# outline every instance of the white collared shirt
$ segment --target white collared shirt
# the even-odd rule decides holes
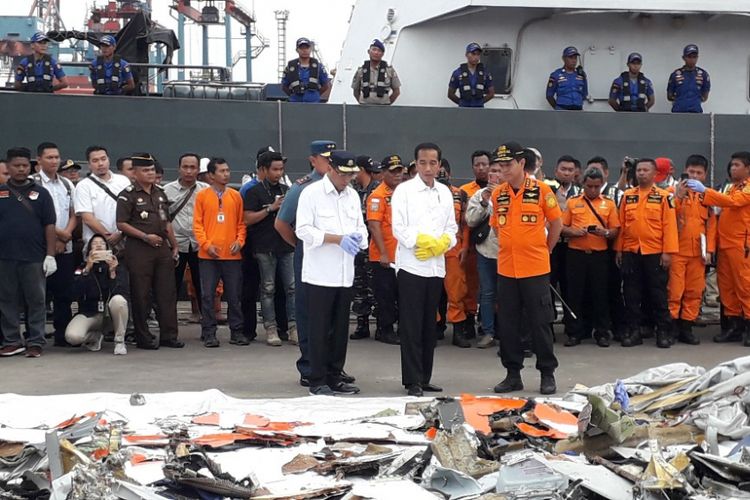
[[[435,180],[432,187],[427,186],[418,175],[412,179],[399,184],[394,191],[391,201],[393,225],[393,233],[398,242],[396,253],[396,268],[421,277],[445,277],[445,260],[443,255],[429,258],[423,261],[418,260],[414,254],[418,234],[427,234],[439,239],[444,233],[450,237],[450,248],[456,245],[457,227],[452,194],[449,188]]]
[[[355,190],[348,186],[343,191],[338,192],[326,174],[321,181],[312,184],[301,192],[296,213],[296,235],[304,242],[304,254],[301,277],[304,283],[320,286],[333,287],[352,287],[354,278],[354,256],[348,254],[338,244],[324,243],[324,234],[345,235],[358,232],[361,236],[360,250],[368,247],[368,233],[362,216],[360,199]]]
[[[110,196],[100,187],[93,182],[90,178],[86,177],[80,181],[76,187],[74,200],[76,216],[85,213],[92,213],[95,218],[99,220],[108,232],[113,233],[117,232],[116,217],[117,201]],[[125,176],[120,174],[110,173],[109,182],[97,177],[96,180],[103,184],[116,196],[131,184],[130,180]],[[95,232],[84,222],[82,232],[84,245],[86,245]]]
[[[198,244],[193,231],[193,215],[195,203],[195,197],[199,191],[208,187],[208,184],[200,181],[196,181],[196,187],[192,194],[190,199],[177,214],[172,223],[173,229],[180,253],[187,253],[192,245],[193,252],[198,252]],[[170,203],[170,216],[181,205],[191,188],[183,186],[177,179],[165,185],[163,188]]]
[[[53,200],[56,214],[56,228],[62,230],[66,228],[70,220],[70,210],[73,205],[73,198],[75,190],[71,181],[61,178],[58,172],[55,179],[48,177],[44,171],[40,169],[38,178],[41,180],[40,184],[49,192]],[[68,254],[72,252],[72,240],[66,243],[64,254]]]

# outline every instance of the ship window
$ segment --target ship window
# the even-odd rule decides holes
[[[511,86],[512,49],[505,47],[501,48],[484,48],[481,58],[482,62],[493,77],[494,86],[496,94],[509,94]]]

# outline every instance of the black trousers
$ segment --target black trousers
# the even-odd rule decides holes
[[[178,264],[175,270],[175,276],[176,290],[179,295],[184,279],[185,270],[188,265],[190,267],[191,279],[194,289],[195,289],[199,312],[202,312],[202,292],[200,276],[200,265],[197,250],[193,252],[190,248],[188,252],[180,252]]]
[[[519,372],[523,367],[524,358],[522,340],[522,332],[528,332],[532,349],[536,356],[536,368],[544,374],[552,374],[558,366],[558,362],[554,354],[551,324],[554,316],[553,304],[549,288],[549,274],[517,279],[498,275],[497,293],[500,341],[500,355],[503,366],[510,372]]]
[[[377,305],[377,329],[392,327],[398,319],[398,286],[395,269],[383,267],[379,262],[371,262],[368,264],[372,267],[373,279],[373,291]]]
[[[352,287],[327,287],[314,285],[307,283],[307,309],[310,313],[307,324],[309,328],[309,340],[310,386],[334,385],[340,382],[346,359],[348,336],[350,307],[354,292]]]
[[[46,279],[46,284],[47,300],[52,300],[54,309],[53,320],[55,339],[58,343],[64,343],[65,339],[65,329],[72,319],[71,305],[73,300],[72,293],[72,288],[74,276],[74,262],[73,253],[56,255],[57,271]]]
[[[617,335],[622,335],[626,327],[626,317],[622,286],[622,276],[620,268],[616,263],[616,252],[613,250],[608,250],[608,293],[610,317],[612,330]]]
[[[397,274],[399,305],[399,328],[401,359],[402,381],[404,386],[429,383],[432,378],[434,350],[437,341],[436,326],[436,319],[438,304],[443,288],[443,278],[433,277],[422,277],[400,270]]]
[[[660,265],[661,254],[643,255],[639,253],[623,252],[622,263],[623,289],[627,316],[627,325],[629,329],[634,330],[641,326],[644,315],[642,308],[644,304],[648,304],[650,312],[658,329],[663,332],[671,332],[671,319],[668,309],[667,289],[668,277],[668,271]]]
[[[567,303],[568,299],[568,282],[567,265],[568,247],[567,243],[561,241],[555,247],[550,257],[551,270],[549,280],[552,286],[558,288],[561,296]],[[567,309],[563,307],[563,318],[565,325],[570,318]],[[551,290],[550,291],[553,306],[556,298]],[[554,314],[557,309],[553,309]]]
[[[177,340],[178,332],[175,283],[174,278],[174,261],[169,247],[165,245],[158,248],[154,248],[138,240],[129,239],[126,244],[125,253],[129,271],[131,300],[133,316],[134,331],[138,344],[151,344],[153,340],[147,325],[147,318],[155,302],[160,332],[160,337],[157,341]]]
[[[574,319],[569,314],[566,323],[566,332],[568,336],[575,337],[579,339],[587,338],[590,334],[590,330],[587,331],[584,325],[588,324],[597,332],[605,332],[610,330],[609,301],[608,293],[609,263],[609,254],[607,250],[587,252],[568,248],[567,263],[568,304],[576,315],[578,319]],[[584,323],[584,311],[587,311],[586,320]]]

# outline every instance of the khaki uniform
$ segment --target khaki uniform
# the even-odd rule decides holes
[[[360,66],[354,76],[352,83],[352,88],[359,97],[358,100],[360,104],[390,105],[390,94],[393,89],[400,88],[401,84],[400,80],[394,68],[389,65],[386,70],[384,85],[389,91],[383,96],[379,98],[376,92],[378,75],[377,68],[371,69],[370,74],[370,85],[371,91],[369,97],[365,98],[361,92],[362,87],[363,71],[362,67]]]

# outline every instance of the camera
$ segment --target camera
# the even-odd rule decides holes
[[[624,169],[626,173],[626,177],[628,184],[634,187],[638,187],[638,182],[635,173],[638,160],[637,158],[633,158],[626,156],[623,160]]]

